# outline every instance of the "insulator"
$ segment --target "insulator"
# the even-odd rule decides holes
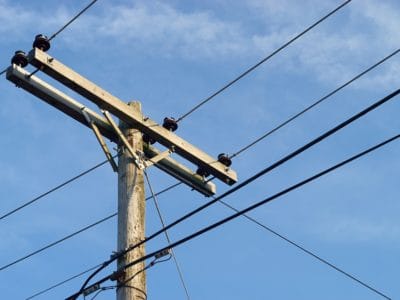
[[[143,134],[142,139],[143,137],[143,142],[147,143],[148,144],[153,144],[157,141],[155,140],[148,135],[147,134]]]
[[[27,66],[28,64],[28,60],[26,55],[24,51],[18,50],[18,52],[17,50],[11,60],[11,63],[14,64],[15,64],[23,68]]]
[[[232,163],[232,161],[227,154],[223,153],[222,153],[218,155],[218,161],[227,167],[230,167]]]
[[[177,130],[178,126],[177,122],[176,122],[175,118],[171,117],[172,118],[167,117],[165,119],[164,117],[163,127],[167,129],[168,130],[173,132]]]
[[[45,52],[49,50],[50,48],[50,42],[46,35],[40,34],[38,34],[38,36],[37,34],[33,43],[33,48],[37,48]]]
[[[197,174],[203,177],[207,177],[211,175],[204,169],[205,168],[199,167],[196,172],[196,174]]]

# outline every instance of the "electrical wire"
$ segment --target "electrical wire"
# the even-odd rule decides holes
[[[400,93],[400,89],[398,89],[364,109],[316,138],[267,167],[257,173],[219,196],[188,213],[166,226],[162,229],[154,233],[142,241],[127,248],[126,250],[122,251],[105,262],[101,267],[88,277],[81,287],[80,292],[84,290],[89,281],[99,272],[113,261],[145,243],[153,239],[164,232],[203,210],[211,205],[244,187],[262,176],[266,174],[315,145],[344,128],[358,119],[379,107],[396,96]]]
[[[49,41],[50,41],[53,39],[63,31],[76,20],[92,6],[99,0],[93,0],[76,15],[69,21],[56,32],[50,36]]]
[[[81,272],[74,276],[54,285],[39,292],[25,299],[26,300],[35,298],[35,297],[45,293],[58,287],[70,281],[71,280],[98,268],[103,264],[98,265],[94,266],[88,270]],[[114,213],[82,229],[81,229],[74,233],[70,235],[70,237],[82,233],[82,232],[100,224],[106,221],[110,218],[117,216],[117,213]],[[154,194],[157,196],[162,194],[174,188],[175,188],[181,184],[181,182],[172,185]],[[146,200],[148,200],[153,197],[151,196],[152,197],[147,197]],[[64,241],[68,238],[63,238]],[[47,246],[46,246],[46,248],[51,248]]]
[[[344,7],[351,2],[351,0],[347,0],[323,17],[321,18],[310,26],[294,37],[284,44],[267,56],[251,67],[234,79],[215,92],[210,96],[203,100],[198,104],[177,119],[176,122],[179,122],[208,102],[231,86],[250,73],[264,63],[284,49],[298,39],[304,35],[318,25]]]
[[[272,129],[268,131],[264,134],[249,144],[240,149],[233,154],[228,157],[233,158],[252,147],[256,144],[272,134],[282,128],[286,125],[293,121],[305,113],[323,102],[340,91],[341,90],[362,77],[380,65],[400,52],[400,48],[399,48],[374,64],[355,76],[354,77],[335,89],[305,108],[288,119]]]
[[[345,271],[334,264],[330,262],[313,252],[300,245],[287,237],[279,233],[271,228],[251,217],[247,214],[243,213],[242,216],[243,217],[250,221],[279,238],[283,240],[307,254],[316,259],[322,263],[335,270],[365,287],[371,290],[371,287],[375,293],[375,289],[358,278]],[[238,213],[240,211],[222,200],[218,201],[228,208]]]
[[[34,203],[48,195],[71,183],[82,177],[95,170],[104,165],[109,161],[107,160],[104,161],[73,177],[60,184],[46,192],[38,196],[18,207],[8,212],[1,216],[0,215],[0,220],[4,219],[15,213],[20,210]],[[114,158],[118,156],[118,154],[117,154],[112,157]]]
[[[114,217],[117,214],[113,214],[102,219],[79,230],[62,238],[43,247],[33,252],[11,262],[5,265],[0,267],[0,271],[2,271],[12,266],[29,258],[40,253],[65,241],[89,229]]]
[[[137,264],[150,258],[163,251],[165,251],[172,247],[174,248],[208,232],[249,212],[257,208],[300,188],[301,187],[350,163],[400,138],[400,133],[390,138],[365,150],[326,169],[291,186],[277,193],[231,215],[197,231],[175,242],[168,246],[148,254],[127,264],[118,270],[119,272],[127,269]],[[389,300],[392,299],[382,292],[365,283],[360,281],[359,283],[373,292]],[[99,280],[88,287],[89,288],[95,285],[100,284],[111,279],[113,277],[114,273]],[[79,292],[67,298],[68,300],[75,299],[83,292],[79,290]]]
[[[148,175],[146,171],[147,170],[144,170],[144,174],[151,193],[152,198],[159,218],[163,229],[164,227],[165,229],[165,223],[163,218],[161,212],[156,196],[154,192]],[[171,248],[171,252],[180,280],[185,292],[186,296],[187,299],[190,300],[190,297],[187,286],[185,282],[184,277],[174,251],[175,250]],[[165,236],[168,244],[171,244],[171,242],[168,231],[166,229],[165,232]]]

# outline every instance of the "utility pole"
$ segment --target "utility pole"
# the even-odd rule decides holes
[[[165,118],[162,126],[148,117],[143,116],[140,102],[126,103],[101,88],[46,53],[51,46],[45,36],[40,35],[38,45],[26,56],[24,52],[18,50],[12,59],[12,64],[7,70],[7,79],[91,129],[95,135],[113,170],[118,173],[118,238],[116,255],[145,239],[145,220],[144,169],[154,166],[174,177],[191,188],[208,197],[216,193],[216,185],[205,178],[212,175],[226,184],[231,185],[237,181],[237,174],[230,168],[231,160],[226,154],[219,154],[217,160],[174,133],[178,126],[174,118]],[[145,256],[145,248],[144,244],[118,258],[118,277],[117,300],[132,300],[147,299],[146,290],[145,261],[125,269],[127,264]],[[95,104],[102,112],[104,117],[34,75],[39,71],[43,72]],[[75,294],[67,299],[76,299],[82,294],[86,296],[101,289],[101,284],[86,288],[84,286]],[[198,169],[194,171],[169,157],[173,152],[195,165]],[[119,146],[118,167],[104,139],[105,138]],[[23,69],[28,63],[39,69],[31,74]],[[151,143],[159,143],[167,149],[163,152],[152,146]],[[120,119],[120,127],[115,123],[111,114]],[[163,252],[155,255],[155,259],[167,254]]]
[[[131,154],[125,149],[123,145],[119,145],[119,150],[121,154],[119,158],[118,169],[118,251],[122,251],[130,246],[141,242],[145,237],[145,199],[143,170],[138,168],[134,163]],[[120,286],[117,290],[117,300],[131,300],[146,299],[146,276],[144,270],[145,265],[142,261],[126,271],[124,276],[119,281]],[[120,126],[124,135],[135,152],[143,152],[142,134],[137,130],[123,123]],[[143,244],[127,254],[118,260],[118,268],[145,255],[145,245]],[[141,114],[141,106],[139,102],[130,102],[129,105],[136,111]]]

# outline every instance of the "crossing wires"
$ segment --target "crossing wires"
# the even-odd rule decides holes
[[[285,195],[334,171],[368,154],[381,148],[386,145],[395,141],[400,138],[400,134],[396,135],[373,146],[320,172],[297,183],[281,191],[239,211],[225,218],[199,230],[165,247],[150,253],[125,265],[117,271],[97,281],[86,288],[89,289],[93,286],[101,284],[109,280],[111,280],[119,273],[137,264],[153,257],[159,253],[186,243],[191,240],[225,224],[257,208]],[[362,282],[356,281],[370,290],[386,299],[392,299],[382,292]],[[75,300],[85,289],[82,289],[73,295],[65,299],[67,300]]]

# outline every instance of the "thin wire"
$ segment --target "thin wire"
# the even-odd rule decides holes
[[[251,217],[247,214],[242,214],[242,216],[250,221],[283,240],[294,246],[305,253],[316,259],[326,265],[339,272],[349,278],[369,289],[372,287],[370,286],[359,279],[352,275],[330,262],[302,246],[285,236],[281,234],[262,223]],[[239,212],[239,210],[225,202],[220,200],[219,202],[230,209],[236,212]],[[376,290],[372,288],[374,291]]]
[[[0,72],[0,76],[6,73],[8,69],[8,67],[4,69],[4,70]]]
[[[102,162],[79,174],[64,182],[44,193],[38,196],[18,207],[8,212],[1,216],[0,215],[0,220],[1,220],[15,213],[23,208],[24,208],[32,204],[46,196],[69,184],[76,180],[93,171],[102,166],[108,162],[108,160],[106,160]],[[112,157],[114,158],[119,155],[117,154]]]
[[[103,264],[100,264],[95,266],[72,277],[54,285],[39,292],[25,299],[26,300],[31,299],[42,294],[47,292],[55,288],[68,282],[73,279],[100,267]],[[96,226],[106,221],[110,218],[117,216],[117,213],[114,213],[86,227],[86,229],[81,229],[80,228],[79,233],[81,233],[85,230],[87,230],[92,227]],[[162,194],[180,185],[182,183],[180,182],[177,183],[172,185],[160,191],[155,194],[157,196]],[[148,200],[152,197],[147,197],[146,200]],[[66,238],[63,239],[66,240]]]
[[[100,288],[100,290],[89,300],[94,300],[100,293],[105,291],[107,290],[114,289],[117,287],[113,286],[108,286],[110,287],[104,287]]]
[[[374,64],[345,83],[329,93],[301,111],[297,113],[279,125],[272,129],[267,132],[257,139],[246,146],[242,148],[230,156],[230,158],[236,157],[243,152],[247,150],[256,144],[270,135],[283,127],[296,119],[305,113],[323,102],[344,88],[360,78],[374,69],[386,61],[400,52],[400,49],[398,49],[393,52],[379,61]]]
[[[322,134],[316,138],[267,167],[257,173],[214,199],[206,203],[176,220],[168,225],[163,229],[159,230],[140,242],[127,248],[126,250],[122,251],[108,260],[104,262],[103,266],[96,270],[93,274],[89,276],[80,289],[79,294],[83,291],[85,287],[93,276],[99,272],[113,261],[145,243],[153,239],[167,230],[175,226],[190,217],[198,213],[219,200],[235,192],[254,181],[260,177],[263,176],[293,158],[340,130],[344,128],[358,119],[379,107],[396,96],[400,93],[400,89],[397,90],[374,103],[358,113],[354,115],[338,125]]]
[[[77,19],[84,13],[99,0],[94,0],[91,2],[75,16],[63,26],[49,38],[49,42],[50,41],[56,37],[59,34],[63,31],[72,23]]]
[[[116,216],[116,214],[113,214],[102,219],[79,230],[62,238],[43,247],[33,252],[13,261],[13,262],[7,264],[1,267],[0,266],[0,271],[6,270],[7,269],[12,266],[29,258],[40,253],[65,241],[89,229],[106,221]]]
[[[315,27],[345,6],[351,2],[351,0],[347,0],[339,6],[313,24],[297,35],[287,42],[263,59],[256,64],[251,67],[217,91],[210,96],[203,100],[198,104],[186,113],[177,119],[176,122],[179,122],[199,108],[203,105],[208,102],[215,97],[244,77],[250,73],[264,63],[281,51]]]
[[[390,138],[357,154],[343,161],[295,184],[281,191],[254,204],[204,228],[171,244],[170,246],[159,249],[140,258],[132,262],[127,264],[119,270],[125,270],[135,265],[152,257],[161,252],[173,247],[176,247],[210,231],[247,213],[255,209],[289,193],[303,186],[348,164],[353,161],[358,159],[400,138],[400,133]],[[385,298],[390,300],[392,299],[381,292],[367,284],[362,282],[360,282],[363,286]],[[100,284],[112,278],[114,274],[110,274],[94,283],[87,288],[89,288],[95,285]],[[76,299],[82,292],[80,291],[66,299]]]
[[[29,300],[37,297],[38,296],[50,291],[68,282],[85,274],[99,267],[101,265],[96,265],[84,271],[73,276],[45,289],[36,293],[37,294],[32,295],[25,299],[25,300]]]
[[[155,194],[154,193],[149,177],[145,169],[144,171],[145,177],[151,193],[153,201],[157,211],[158,216],[160,220],[163,229],[164,227],[165,229],[165,223]],[[187,299],[190,300],[190,297],[187,286],[184,279],[183,273],[181,270],[180,266],[176,257],[174,249],[171,248],[171,252],[180,280],[185,292]],[[165,231],[165,236],[168,243],[169,244],[171,244],[171,242],[168,231],[166,229]]]

